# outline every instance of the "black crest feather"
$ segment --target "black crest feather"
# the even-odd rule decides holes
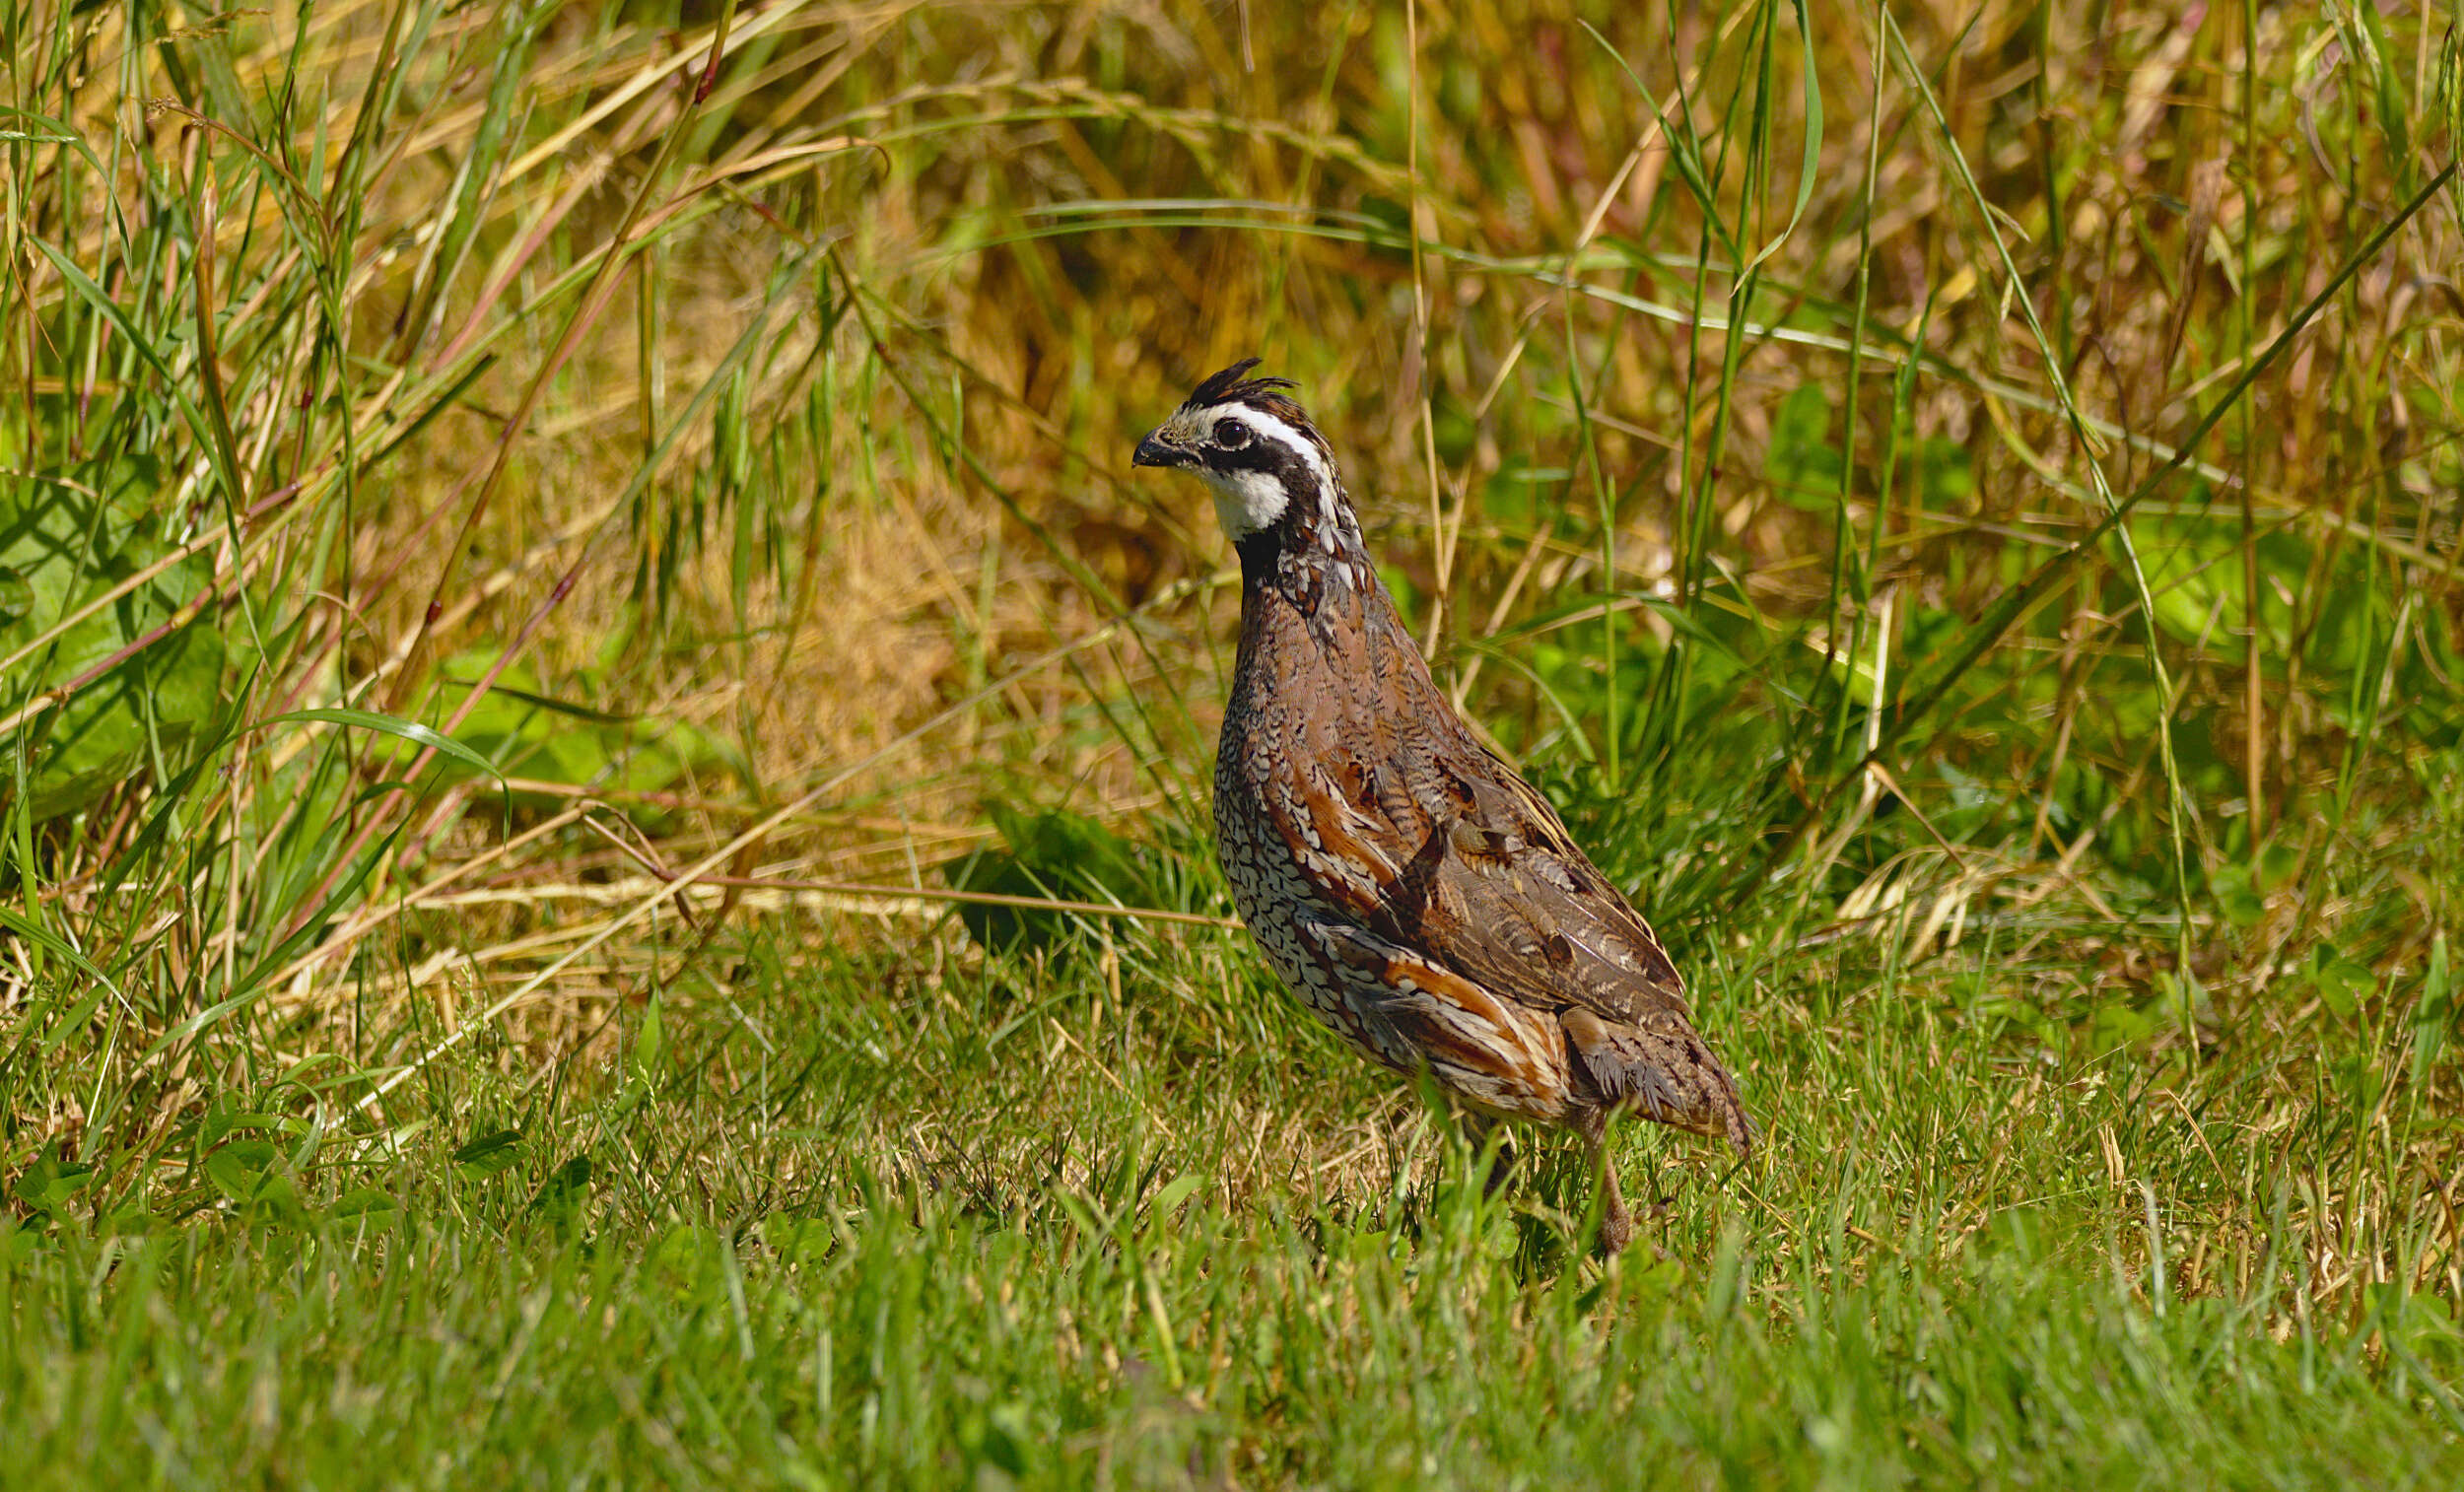
[[[1183,404],[1184,409],[1209,408],[1229,403],[1245,404],[1315,435],[1315,431],[1305,411],[1283,391],[1297,386],[1294,380],[1279,376],[1249,377],[1245,375],[1263,360],[1253,356],[1239,361],[1203,379]]]

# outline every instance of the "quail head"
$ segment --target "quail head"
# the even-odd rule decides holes
[[[1243,568],[1242,629],[1213,779],[1219,856],[1243,919],[1287,988],[1359,1052],[1401,1073],[1425,1075],[1470,1111],[1477,1127],[1500,1117],[1565,1125],[1580,1133],[1601,1170],[1603,1246],[1613,1254],[1631,1239],[1632,1223],[1602,1146],[1608,1116],[1622,1112],[1726,1139],[1742,1156],[1752,1136],[1731,1076],[1694,1029],[1681,979],[1648,925],[1573,842],[1550,804],[1470,732],[1432,678],[1369,559],[1330,446],[1278,377],[1250,377],[1251,358],[1211,375],[1136,446],[1132,464],[1183,469],[1205,482]]]

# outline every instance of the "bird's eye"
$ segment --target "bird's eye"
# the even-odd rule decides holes
[[[1229,450],[1241,449],[1251,443],[1252,432],[1243,422],[1226,419],[1217,422],[1213,428],[1212,441],[1218,447]]]

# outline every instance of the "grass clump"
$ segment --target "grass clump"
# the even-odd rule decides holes
[[[1355,6],[1303,15],[1080,6],[397,4],[204,14],[162,5],[27,9],[11,20],[0,314],[0,1436],[27,1481],[1156,1484],[1886,1483],[2449,1484],[2464,1470],[2456,935],[2464,841],[2455,37],[2432,13],[2023,6],[1810,18],[1769,2],[1671,12]],[[1391,582],[1449,683],[1662,926],[1772,1143],[1747,1169],[1663,1135],[1621,1137],[1649,1244],[1613,1266],[1587,1257],[1578,1168],[1551,1151],[1491,1201],[1451,1130],[1295,1015],[1234,926],[1207,853],[1207,767],[1237,596],[1204,514],[1127,478],[1127,442],[1203,372],[1253,350],[1299,378],[1343,457]]]

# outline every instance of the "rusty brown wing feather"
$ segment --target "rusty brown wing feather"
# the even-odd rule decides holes
[[[1540,1010],[1588,1009],[1609,1021],[1632,1023],[1664,1011],[1690,1020],[1681,978],[1648,926],[1574,843],[1550,805],[1497,758],[1455,731],[1414,730],[1381,768],[1375,823],[1353,829],[1380,842],[1381,853],[1401,866],[1374,906],[1361,908],[1386,934],[1426,951],[1463,975]]]
[[[1730,1075],[1695,1030],[1680,977],[1650,927],[1572,841],[1552,807],[1504,763],[1467,739],[1444,755],[1465,808],[1433,834],[1414,867],[1426,866],[1418,897],[1405,896],[1398,911],[1419,906],[1415,944],[1473,983],[1515,1001],[1552,1012],[1593,1092],[1608,1106],[1629,1104],[1655,1119],[1726,1137],[1742,1155],[1751,1149],[1751,1130]]]
[[[1420,999],[1445,999],[1458,986],[1526,1014],[1503,1021],[1486,1004],[1436,1023],[1393,1012],[1424,1044],[1434,1045],[1451,1031],[1472,1031],[1493,1068],[1555,1059],[1496,1038],[1540,1016],[1581,1069],[1594,1104],[1630,1105],[1662,1121],[1724,1136],[1743,1154],[1752,1136],[1732,1079],[1693,1027],[1680,976],[1648,926],[1571,840],[1554,810],[1508,767],[1461,733],[1414,724],[1371,761],[1323,741],[1330,776],[1287,800],[1295,829],[1326,852],[1302,856],[1300,864],[1323,899],[1352,917],[1387,950],[1407,949],[1462,984],[1418,977]]]
[[[1546,800],[1473,738],[1433,683],[1383,595],[1371,595],[1349,623],[1323,631],[1329,686],[1350,695],[1331,711],[1296,712],[1282,723],[1298,737],[1286,758],[1301,774],[1267,804],[1289,844],[1320,847],[1298,862],[1321,896],[1384,937],[1423,950],[1464,975],[1540,1010],[1585,1007],[1611,1021],[1632,1022],[1665,1010],[1690,1020],[1681,978],[1649,927],[1582,852]]]
[[[1266,786],[1261,802],[1319,902],[1350,918],[1388,955],[1406,952],[1508,1009],[1449,1011],[1435,1024],[1399,1005],[1383,1013],[1425,1046],[1449,1034],[1441,1025],[1486,1049],[1501,1080],[1513,1062],[1577,1060],[1595,1105],[1630,1104],[1662,1120],[1728,1136],[1742,1152],[1751,1139],[1732,1079],[1693,1029],[1680,976],[1645,921],[1577,847],[1548,802],[1473,737],[1433,683],[1383,595],[1373,593],[1346,624],[1314,628],[1320,685],[1336,696],[1331,709],[1262,712],[1253,728],[1284,736],[1287,776]],[[1415,1000],[1444,1000],[1447,982],[1416,979]]]
[[[1691,1020],[1681,978],[1649,926],[1578,848],[1549,804],[1493,755],[1478,749],[1476,759],[1451,761],[1472,807],[1443,826],[1426,880],[1420,928],[1426,946],[1464,973],[1532,1003],[1553,1008],[1584,1007],[1608,1020],[1632,1023],[1664,1011]]]

